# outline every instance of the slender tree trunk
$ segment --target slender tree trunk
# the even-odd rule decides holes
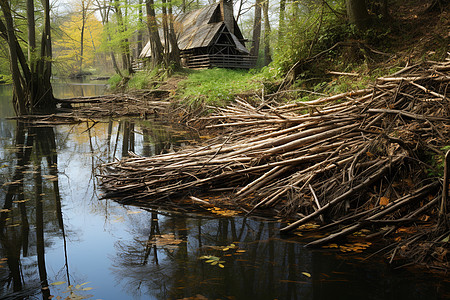
[[[171,50],[169,38],[169,29],[168,20],[166,0],[161,0],[162,4],[162,25],[163,29],[164,49],[164,64],[167,68],[169,66],[170,56],[170,50]]]
[[[260,41],[261,29],[261,7],[262,3],[260,2],[263,0],[256,0],[255,7],[254,25],[253,28],[252,45],[250,51],[251,55],[256,56],[258,56],[259,52]]]
[[[100,13],[103,25],[106,30],[107,36],[107,41],[111,41],[110,27],[109,24],[109,15],[111,8],[111,6],[107,5],[105,0],[104,1],[103,3],[98,0],[96,0],[97,4],[98,10]],[[122,78],[123,78],[123,76],[121,72],[119,67],[118,67],[114,52],[110,51],[109,53],[113,67],[113,68],[118,75]]]
[[[139,57],[140,53],[142,52],[143,46],[143,36],[142,32],[143,24],[143,10],[142,8],[143,4],[143,0],[139,0],[138,15],[138,22],[139,26],[137,38],[137,56],[135,57]]]
[[[286,4],[286,0],[280,0],[279,7],[279,20],[278,37],[278,41],[279,43],[282,42],[283,35],[285,28],[285,16]]]
[[[52,68],[52,52],[51,37],[50,14],[50,4],[49,0],[43,0],[44,12],[44,29],[42,33],[41,46],[41,52],[39,64],[37,71],[38,82],[36,83],[37,87],[37,92],[32,94],[31,100],[32,110],[37,109],[53,109],[55,106],[51,82]]]
[[[82,0],[82,23],[80,35],[80,61],[79,72],[81,75],[82,71],[84,50],[84,35],[86,19],[86,11],[87,7],[85,5],[85,0]]]
[[[179,69],[181,67],[180,50],[179,50],[176,36],[174,28],[174,20],[172,6],[172,0],[166,0],[168,1],[169,23],[169,37],[171,48],[171,62],[173,66],[175,69]]]
[[[267,66],[272,60],[270,52],[270,39],[271,31],[269,17],[268,13],[269,9],[269,0],[265,0],[263,8],[264,22],[264,65]]]
[[[147,19],[147,23],[150,39],[151,52],[152,66],[154,67],[163,63],[163,48],[158,30],[158,26],[156,20],[156,16],[154,8],[154,0],[146,0]]]
[[[129,51],[128,38],[123,38],[125,39],[122,39],[120,48],[121,48],[122,65],[123,69],[128,70],[129,74],[133,73]],[[119,33],[122,34],[126,31],[126,27],[120,6],[120,4],[118,0],[114,0],[114,7],[117,20],[119,29]]]
[[[28,35],[28,61],[31,66],[32,62],[32,58],[34,54],[36,47],[36,37],[35,30],[34,9],[34,1],[32,0],[27,0],[27,7]]]

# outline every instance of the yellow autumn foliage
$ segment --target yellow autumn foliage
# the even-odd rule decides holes
[[[62,24],[59,28],[62,34],[54,38],[54,55],[57,62],[65,65],[65,69],[72,73],[80,71],[81,45],[82,12],[74,12],[67,21]],[[83,42],[83,69],[87,69],[94,66],[95,62],[96,53],[100,46],[102,39],[103,24],[96,18],[94,14],[89,14],[86,19]]]

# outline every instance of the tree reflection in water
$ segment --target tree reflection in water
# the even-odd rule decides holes
[[[189,218],[179,214],[167,213],[157,218],[157,213],[153,212],[147,228],[150,233],[148,239],[143,239],[145,234],[141,223],[130,220],[130,224],[137,224],[133,232],[134,238],[130,243],[116,242],[117,253],[114,264],[117,280],[122,283],[127,290],[135,296],[150,294],[159,299],[180,299],[201,295],[209,299],[276,299],[309,299],[312,294],[312,282],[303,274],[311,265],[311,252],[303,250],[300,244],[281,241],[277,236],[275,223],[257,221],[244,218],[221,218],[217,219],[201,217]],[[206,255],[220,257],[224,262],[224,268],[207,263],[200,258]],[[163,243],[158,242],[154,235],[163,237],[173,233],[173,240],[183,242],[171,244],[167,240]],[[235,248],[228,247],[231,243],[236,244]],[[155,228],[159,228],[159,235]]]
[[[56,145],[54,129],[50,127],[28,127],[19,121],[16,126],[15,143],[16,158],[9,158],[16,163],[11,169],[13,173],[11,181],[7,183],[7,190],[0,218],[0,236],[2,256],[7,259],[9,274],[6,281],[2,281],[2,295],[14,298],[36,293],[36,287],[40,286],[44,299],[48,299],[50,293],[45,262],[45,248],[49,242],[45,239],[44,230],[64,235],[64,227],[61,209],[61,200],[57,172],[57,160]],[[33,254],[37,255],[37,275],[29,265],[24,266],[20,260],[21,256],[26,257]],[[28,283],[23,282],[25,276]],[[24,285],[28,288],[23,290]]]

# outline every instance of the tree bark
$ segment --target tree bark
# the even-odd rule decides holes
[[[279,9],[279,19],[278,38],[278,42],[280,43],[282,40],[283,34],[285,27],[285,16],[286,4],[286,0],[280,0]]]
[[[146,0],[147,18],[147,25],[150,37],[151,55],[152,66],[155,67],[163,63],[163,47],[161,42],[156,19],[156,14],[154,8],[154,0]]]
[[[256,56],[258,56],[259,52],[260,41],[261,29],[261,7],[262,3],[260,2],[263,0],[256,0],[255,7],[254,25],[253,29],[252,44],[250,51],[251,55]]]
[[[272,60],[270,52],[270,37],[271,33],[270,22],[268,14],[269,8],[269,0],[265,0],[263,8],[264,22],[264,65],[267,66]]]
[[[169,22],[169,39],[171,47],[171,62],[174,69],[179,69],[181,66],[180,50],[179,50],[176,36],[174,28],[174,22],[172,4],[172,0],[167,0],[169,5],[168,4]]]
[[[346,5],[348,18],[350,23],[355,25],[358,29],[365,30],[368,26],[369,20],[370,20],[366,5],[366,1],[364,0],[346,0]]]
[[[139,0],[138,15],[138,22],[139,26],[137,38],[137,53],[136,57],[140,57],[139,56],[142,51],[143,47],[143,36],[142,32],[143,22],[143,10],[142,8],[143,4],[143,0]]]
[[[18,42],[14,21],[11,9],[7,0],[0,0],[0,4],[3,14],[4,22],[0,20],[0,28],[1,36],[7,41],[10,58],[10,65],[13,83],[13,102],[16,114],[19,115],[29,114],[41,109],[51,110],[55,107],[55,103],[50,79],[51,75],[51,64],[52,56],[50,24],[50,5],[48,0],[43,0],[44,14],[44,23],[41,42],[41,50],[39,54],[35,53],[27,63],[23,50]],[[30,17],[28,28],[34,24],[34,5],[27,7],[27,17]],[[30,43],[30,48],[36,48],[35,42],[35,35],[31,29],[32,32],[29,37]],[[30,1],[26,3],[30,6]]]
[[[9,50],[10,62],[10,66],[12,75],[13,85],[13,99],[15,111],[17,115],[22,115],[27,113],[27,104],[25,98],[24,86],[22,85],[23,79],[22,80],[18,61],[18,57],[17,52],[20,51],[15,34],[14,24],[9,4],[7,0],[0,0],[0,4],[4,15],[7,39]]]

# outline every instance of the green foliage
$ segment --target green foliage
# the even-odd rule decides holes
[[[262,84],[256,80],[252,74],[244,70],[221,69],[215,68],[216,69],[198,70],[189,71],[188,78],[179,84],[178,93],[179,98],[186,100],[188,104],[203,103],[210,105],[222,106],[234,99],[234,95],[261,88]]]
[[[117,89],[122,81],[122,77],[120,75],[116,74],[112,76],[108,81],[109,86],[111,90],[113,90]]]
[[[163,75],[160,69],[156,68],[148,70],[142,71],[137,72],[132,76],[128,82],[128,89],[144,89],[157,87],[154,83],[160,80],[161,80]]]
[[[285,28],[279,29],[281,33],[273,56],[274,60],[270,67],[263,71],[267,77],[281,78],[298,62],[304,61],[330,48],[339,42],[347,42],[346,46],[342,45],[321,56],[310,64],[302,65],[302,70],[296,79],[308,79],[322,76],[332,65],[333,69],[343,72],[351,72],[354,65],[366,64],[364,68],[368,68],[367,63],[374,62],[373,53],[361,45],[369,45],[379,50],[385,49],[389,44],[391,31],[391,27],[386,25],[386,20],[382,20],[381,17],[372,15],[372,26],[366,30],[359,30],[354,26],[348,24],[346,18],[345,1],[332,1],[325,5],[321,2],[293,5],[286,15]]]
[[[282,33],[278,41],[273,57],[274,60],[272,64],[271,75],[279,77],[285,74],[295,63],[331,46],[337,41],[342,40],[342,32],[344,23],[341,16],[337,16],[334,12],[324,8],[318,4],[302,5],[297,3],[297,5],[294,4],[286,14],[285,28],[281,28]],[[336,11],[343,11],[339,0],[338,4],[334,4],[333,9]]]
[[[429,155],[429,163],[431,167],[426,171],[428,171],[428,175],[432,177],[443,177],[444,175],[445,156],[448,151],[450,151],[450,145],[448,145],[441,148],[442,154],[428,153]]]
[[[0,74],[0,84],[11,84],[12,82],[12,78],[11,74],[5,74],[7,75]]]

